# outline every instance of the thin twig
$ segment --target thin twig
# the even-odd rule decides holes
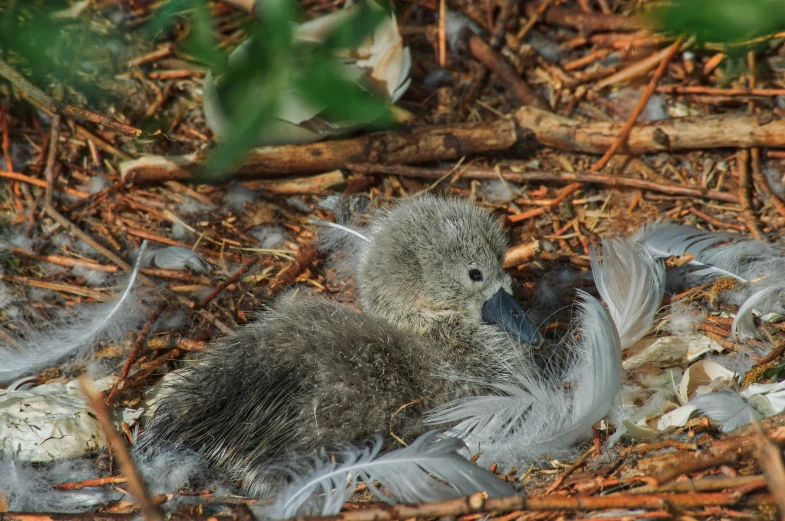
[[[138,137],[142,135],[142,131],[111,118],[74,105],[67,104],[52,98],[27,80],[2,59],[0,59],[0,75],[7,79],[12,85],[26,97],[31,100],[38,106],[47,108],[52,115],[61,115],[68,118],[80,121],[86,121],[102,125],[111,130],[132,137]]]
[[[656,88],[657,84],[664,74],[672,58],[679,49],[684,37],[680,37],[671,45],[654,74],[646,90],[641,97],[627,122],[621,130],[618,137],[605,154],[590,168],[589,173],[593,173],[598,171],[607,165],[612,156],[616,153],[626,140],[632,128],[635,124],[638,118],[643,112],[647,103]]]
[[[165,521],[158,508],[152,502],[144,484],[131,458],[126,444],[121,435],[115,430],[109,413],[103,401],[101,393],[97,391],[92,382],[84,375],[79,380],[82,391],[87,397],[113,451],[114,455],[118,461],[122,472],[128,481],[128,488],[141,508],[146,521]]]

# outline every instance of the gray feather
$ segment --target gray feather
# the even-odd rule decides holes
[[[189,268],[198,273],[203,273],[209,270],[210,266],[197,252],[178,246],[170,246],[160,249],[148,250],[144,256],[144,266],[154,265],[156,267],[164,269],[182,270]]]
[[[431,431],[422,435],[409,446],[378,456],[382,446],[382,439],[378,436],[374,443],[361,449],[347,447],[337,455],[338,462],[327,458],[314,460],[313,471],[308,475],[293,482],[278,498],[267,514],[271,518],[279,519],[293,517],[297,515],[315,515],[326,516],[338,514],[344,504],[352,495],[358,481],[364,482],[376,498],[387,503],[428,503],[464,496],[483,491],[491,497],[513,496],[516,492],[505,481],[472,463],[458,453],[466,447],[461,441],[449,438],[439,440],[439,431]],[[378,489],[375,482],[382,486]]]
[[[753,407],[749,405],[743,397],[736,393],[731,391],[726,392],[710,393],[697,396],[688,403],[696,406],[701,414],[713,420],[721,423],[721,430],[724,432],[729,432],[753,422],[753,418],[759,418]]]

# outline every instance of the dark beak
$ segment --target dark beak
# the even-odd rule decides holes
[[[484,303],[482,311],[482,317],[485,322],[490,324],[494,324],[499,326],[519,339],[523,342],[536,348],[542,344],[542,337],[539,333],[534,325],[527,317],[512,295],[500,289],[496,294]]]

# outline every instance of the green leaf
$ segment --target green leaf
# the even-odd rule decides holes
[[[648,12],[649,18],[660,32],[677,35],[686,34],[695,37],[699,44],[708,43],[733,44],[773,33],[785,28],[785,2],[781,0],[677,0],[657,6]]]

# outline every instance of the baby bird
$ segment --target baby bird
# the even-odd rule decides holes
[[[501,268],[508,241],[495,219],[477,206],[458,200],[424,196],[405,201],[374,218],[363,231],[368,239],[357,260],[357,280],[363,313],[321,297],[309,296],[283,301],[207,349],[194,366],[181,373],[162,400],[139,442],[144,447],[178,444],[199,452],[213,468],[232,480],[241,481],[247,493],[260,496],[270,485],[270,468],[290,451],[301,453],[343,442],[361,443],[378,433],[391,445],[391,432],[408,442],[428,429],[421,418],[425,411],[480,390],[473,388],[472,377],[486,377],[504,372],[502,360],[541,343],[541,336],[511,295],[512,279]]]

